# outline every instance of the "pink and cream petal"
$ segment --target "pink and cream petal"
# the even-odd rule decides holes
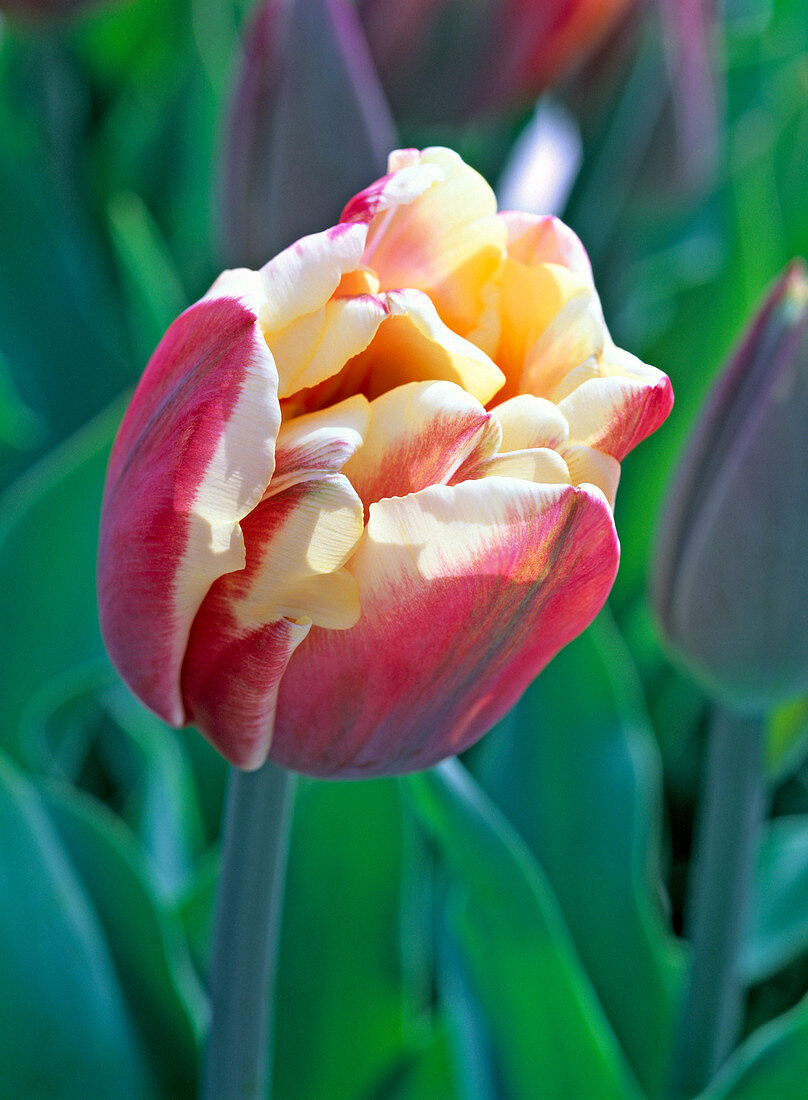
[[[389,155],[388,173],[352,198],[342,212],[340,222],[349,224],[356,222],[367,224],[377,217],[400,206],[409,205],[435,184],[445,179],[445,173],[437,163],[421,163],[420,151],[413,149],[395,151]]]
[[[360,615],[358,581],[343,567],[363,534],[362,505],[344,475],[333,475],[296,484],[262,502],[242,523],[247,554],[245,569],[223,577],[211,588],[193,623],[183,668],[182,685],[189,720],[195,722],[223,754],[240,767],[257,767],[265,758],[270,741],[276,689],[291,652],[302,640],[313,623],[331,632],[341,632],[354,625]]]
[[[411,383],[393,389],[375,399],[370,406],[371,420],[364,444],[343,469],[366,506],[384,497],[400,496],[448,481],[469,454],[476,451],[484,438],[490,438],[487,429],[492,418],[479,401],[455,384],[443,380]],[[494,451],[499,433],[488,447]]]
[[[673,397],[670,381],[665,375],[653,368],[647,367],[643,376],[616,376],[596,378],[585,381],[559,403],[559,408],[569,423],[571,443],[589,446],[612,456],[619,461],[635,446],[658,427],[667,417],[672,407]]]
[[[540,485],[511,478],[488,478],[451,487],[434,486],[407,497],[384,500],[372,505],[365,535],[349,566],[360,585],[363,614],[355,627],[338,635],[314,628],[293,655],[280,684],[271,757],[279,763],[313,775],[354,777],[401,773],[429,766],[470,746],[510,708],[551,657],[589,623],[602,605],[614,579],[619,551],[610,509],[598,489]]]
[[[432,147],[420,154],[417,166],[410,162],[401,172],[427,169],[440,171],[434,183],[409,202],[388,209],[371,220],[364,260],[379,275],[382,289],[409,287],[428,292],[443,321],[461,335],[466,335],[476,327],[484,307],[483,290],[499,268],[505,252],[506,227],[497,217],[495,195],[482,177],[450,150]]]
[[[275,473],[265,496],[272,495],[298,482],[321,476],[325,473],[338,473],[363,443],[369,429],[371,416],[370,404],[363,395],[355,395],[335,405],[283,422],[277,438],[275,452]]]
[[[276,371],[254,315],[233,297],[204,299],[183,313],[171,326],[152,357],[124,419],[110,461],[100,530],[98,579],[101,626],[110,655],[132,689],[166,721],[179,726],[186,720],[178,687],[182,658],[192,621],[212,584],[223,574],[243,568],[245,556],[240,523],[260,501],[273,473],[275,440],[280,424]]]
[[[335,292],[344,275],[361,266],[361,259],[366,239],[367,228],[361,224],[335,226],[322,232],[303,237],[264,265],[260,272],[265,294],[265,303],[260,316],[262,326],[268,335],[283,329],[300,317],[320,309]]]
[[[258,317],[266,301],[266,296],[263,281],[260,273],[248,268],[241,268],[227,270],[221,273],[201,300],[214,300],[226,297],[234,298],[240,301],[242,305]]]
[[[278,688],[292,654],[310,631],[312,623],[298,623],[285,619],[258,625],[251,630],[240,630],[223,611],[215,616],[205,614],[192,632],[188,658],[183,671],[183,688],[186,708],[191,720],[217,750],[233,765],[249,772],[264,764],[270,748]],[[217,633],[202,633],[209,625],[215,627]]]

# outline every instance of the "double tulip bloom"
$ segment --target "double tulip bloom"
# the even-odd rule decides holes
[[[251,770],[267,759],[316,776],[360,777],[422,769],[471,745],[503,715],[552,656],[590,622],[609,593],[620,555],[611,509],[623,455],[664,420],[673,401],[667,377],[614,346],[606,329],[586,256],[575,235],[555,219],[497,212],[493,191],[456,154],[441,148],[394,152],[387,175],[353,198],[335,227],[302,239],[258,270],[229,270],[169,328],[149,363],[119,432],[109,464],[100,538],[99,587],[102,628],[110,654],[131,688],[170,725],[195,724],[234,765]]]

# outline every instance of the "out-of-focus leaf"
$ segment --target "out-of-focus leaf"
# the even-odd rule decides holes
[[[7,362],[0,356],[0,447],[22,450],[32,449],[44,441],[46,430],[41,418],[21,400],[16,390]]]
[[[795,1100],[804,1096],[808,1077],[808,999],[804,999],[793,1009],[762,1027],[748,1038],[727,1063],[714,1084],[699,1096],[699,1100]]]
[[[65,670],[104,655],[96,615],[95,570],[98,517],[108,450],[123,409],[119,402],[42,460],[17,482],[8,488],[0,503],[0,573],[5,580],[0,590],[0,712],[3,716],[3,747],[13,755],[19,752],[19,720],[34,691]]]
[[[808,949],[808,815],[792,815],[773,819],[765,825],[759,853],[752,916],[742,961],[743,970],[748,983],[757,982],[769,977]]]
[[[198,860],[191,875],[187,877],[185,889],[177,901],[177,911],[182,921],[189,950],[197,971],[207,979],[210,948],[212,943],[214,909],[220,864],[218,847],[211,847]]]
[[[396,1067],[390,1078],[371,1093],[373,1100],[428,1100],[432,1098],[443,1100],[455,1100],[459,1095],[453,1076],[448,1029],[444,1023],[413,1043],[413,1047],[400,1066]]]
[[[0,344],[22,399],[43,419],[53,440],[62,439],[109,402],[132,377],[132,365],[126,325],[116,289],[111,260],[92,205],[87,149],[92,107],[83,78],[56,38],[32,36],[0,43],[0,101],[0,237],[5,261],[0,267]]]
[[[804,760],[808,751],[808,698],[800,698],[775,709],[769,716],[766,729],[765,754],[766,771],[770,782],[774,784],[781,782],[796,770]]]
[[[136,327],[136,345],[144,363],[170,324],[187,305],[187,297],[161,232],[141,198],[132,191],[114,196],[109,205],[109,216],[113,239],[123,278],[123,283],[131,301],[130,312]]]
[[[103,798],[135,832],[150,862],[155,882],[164,898],[174,897],[184,886],[186,876],[205,843],[192,772],[181,739],[133,697],[104,658],[56,676],[34,694],[24,713],[19,735],[23,755],[33,770],[62,779]]]
[[[79,1096],[94,1100],[135,1100],[160,1095],[147,1069],[102,930],[90,900],[74,870],[37,793],[4,757],[0,757],[0,876],[0,989],[0,1059],[3,1093],[9,1097],[46,1097],[50,1100],[74,1100]]]
[[[402,808],[397,787],[392,781],[370,781],[359,784],[305,783],[296,799],[279,965],[275,1043],[275,1093],[279,1100],[326,1096],[331,1100],[348,1100],[373,1094],[371,1087],[387,1079],[409,1044],[408,1028],[413,1009],[404,1002],[398,922],[401,891]]]
[[[457,761],[404,779],[404,788],[423,825],[435,839],[454,876],[453,925],[469,969],[470,978],[486,1014],[507,1095],[515,1100],[540,1096],[593,1096],[623,1100],[640,1095],[578,958],[550,886],[523,842]]]
[[[494,1100],[503,1093],[503,1085],[495,1041],[486,1011],[473,983],[469,964],[455,931],[453,921],[454,895],[449,887],[449,897],[445,896],[437,931],[436,985],[439,1002],[447,1022],[449,1050],[459,1094],[465,1100]]]
[[[100,4],[73,29],[72,42],[85,68],[108,90],[138,85],[145,95],[154,95],[173,80],[173,75],[187,53],[189,40],[189,6],[186,0],[128,0]]]
[[[141,853],[128,829],[101,803],[70,789],[67,785],[51,783],[42,790],[54,823],[98,915],[123,984],[124,994],[154,1068],[169,1098],[194,1097],[199,1040],[206,1018],[207,1002],[193,970],[180,923],[171,910],[161,906]]]
[[[533,684],[517,708],[509,725],[482,744],[479,770],[489,790],[535,853],[556,895],[580,956],[608,1017],[642,1085],[654,1095],[665,1079],[683,959],[663,921],[660,904],[659,839],[661,804],[659,754],[644,712],[634,669],[617,630],[604,615],[592,629],[563,650]]]

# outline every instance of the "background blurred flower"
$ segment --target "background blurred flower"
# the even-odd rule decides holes
[[[408,0],[404,4],[387,0],[359,0],[359,10],[373,55],[397,117],[421,123],[458,119],[481,113],[489,114],[532,99],[541,91],[582,63],[635,0],[511,0],[470,4],[462,0]]]
[[[804,626],[808,617],[808,554],[805,537],[805,518],[808,513],[808,284],[803,263],[793,263],[771,291],[714,388],[680,464],[660,527],[654,584],[656,608],[666,635],[696,677],[729,706],[761,713],[808,688],[808,653]]]
[[[234,764],[253,769],[266,759],[312,774],[354,776],[402,772],[425,767],[470,745],[504,714],[554,653],[588,624],[605,600],[617,569],[618,547],[611,511],[623,455],[666,418],[672,399],[667,377],[614,347],[605,327],[586,256],[576,236],[552,218],[497,213],[494,195],[479,175],[446,149],[392,153],[389,173],[351,200],[335,228],[304,238],[260,269],[227,271],[171,328],[153,356],[121,428],[109,466],[99,555],[101,621],[110,653],[130,686],[174,726],[193,721]]]
[[[61,19],[65,19],[84,8],[109,3],[109,0],[0,0],[0,12],[14,16],[18,16],[34,21]]]
[[[221,216],[223,253],[228,263],[257,265],[301,236],[337,219],[343,203],[369,178],[383,171],[387,153],[396,143],[393,123],[353,5],[344,0],[261,0],[244,34],[241,64],[233,88],[222,158]]]

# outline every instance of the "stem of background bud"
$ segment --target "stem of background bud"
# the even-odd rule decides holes
[[[710,733],[705,776],[697,824],[694,873],[689,884],[685,931],[693,949],[692,966],[673,1063],[672,1093],[675,1098],[692,1097],[706,1087],[731,1050],[741,1020],[744,991],[739,969],[739,956],[748,913],[753,873],[764,806],[762,751],[764,721],[761,716],[740,716],[717,706]]]
[[[221,871],[218,893],[211,972],[212,1021],[205,1056],[201,1097],[206,1100],[263,1100],[270,1096],[272,1008],[290,830],[294,778],[291,773],[268,762],[258,771],[247,773],[231,768],[226,801]]]

